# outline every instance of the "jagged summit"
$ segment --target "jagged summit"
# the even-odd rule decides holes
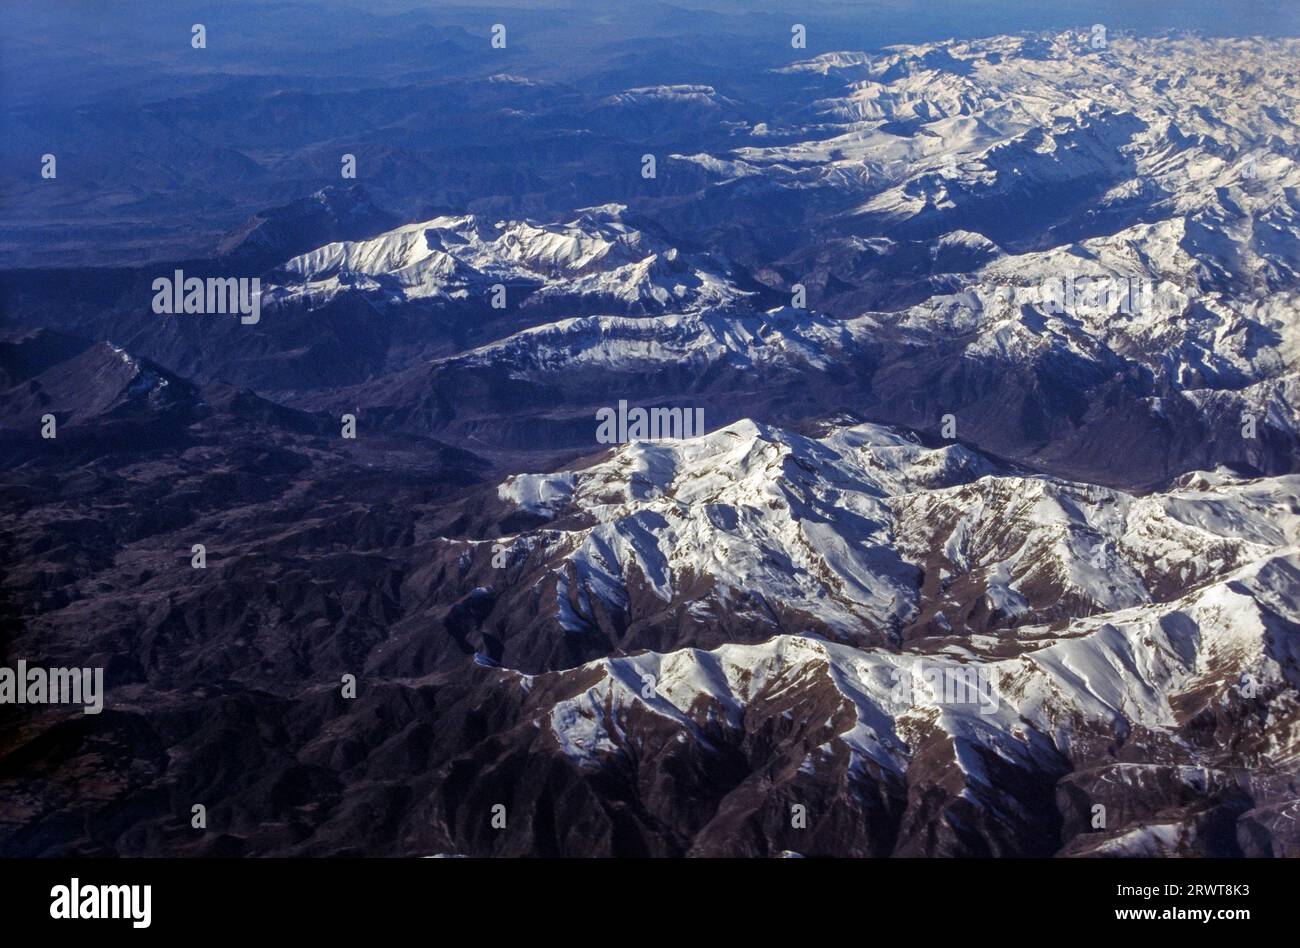
[[[476,215],[446,216],[397,228],[370,240],[333,243],[287,261],[281,269],[284,279],[275,298],[305,297],[318,302],[350,289],[401,301],[429,299],[463,299],[472,294],[486,294],[495,283],[539,300],[557,296],[592,296],[650,311],[731,304],[745,295],[729,282],[725,266],[705,257],[690,256],[624,222],[625,206],[610,204],[578,210],[575,219],[562,223],[492,220]]]

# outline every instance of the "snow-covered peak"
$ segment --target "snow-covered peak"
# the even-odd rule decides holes
[[[575,217],[562,223],[490,220],[474,215],[444,216],[398,228],[368,240],[333,243],[287,261],[280,270],[284,277],[269,294],[272,300],[288,298],[327,299],[350,288],[395,301],[430,299],[468,299],[495,284],[542,299],[549,297],[590,296],[608,299],[642,309],[661,310],[668,307],[719,306],[744,297],[729,281],[726,266],[706,257],[688,257],[673,246],[644,233],[624,220],[625,207],[615,203],[578,210]]]
[[[622,106],[656,102],[701,105],[713,108],[734,104],[731,100],[719,95],[713,86],[700,84],[678,84],[633,88],[608,97],[601,102],[602,105]]]
[[[1293,554],[1268,558],[1154,609],[1129,609],[1105,617],[1075,620],[1060,636],[1013,656],[981,659],[853,647],[806,635],[779,634],[762,642],[602,659],[563,675],[585,684],[552,706],[547,724],[559,748],[583,767],[601,767],[629,752],[651,717],[681,742],[712,745],[784,708],[783,716],[810,736],[800,769],[814,775],[832,770],[837,746],[849,751],[851,775],[864,763],[902,777],[940,742],[964,797],[975,800],[1007,793],[989,770],[990,762],[1011,761],[1026,774],[1058,771],[1067,757],[1087,757],[1095,740],[1113,750],[1135,735],[1162,752],[1140,764],[1110,761],[1116,768],[1183,764],[1186,779],[1234,781],[1232,749],[1185,740],[1181,734],[1195,708],[1232,706],[1247,682],[1252,694],[1295,691],[1297,644],[1270,632],[1270,626],[1300,619],[1294,595],[1300,562]],[[1290,766],[1295,732],[1290,720],[1277,720],[1274,737],[1261,750],[1256,766]],[[1295,705],[1281,698],[1282,712]]]
[[[675,602],[684,584],[709,576],[720,604],[756,588],[825,627],[853,636],[863,629],[896,636],[905,626],[941,636],[950,631],[1046,626],[1067,616],[1123,609],[1150,603],[1295,546],[1300,536],[1300,477],[1239,481],[1208,476],[1167,492],[1143,497],[1089,485],[1005,471],[960,445],[927,448],[904,434],[871,424],[837,428],[814,439],[746,420],[685,441],[632,441],[592,466],[562,473],[512,476],[499,487],[500,497],[565,525],[558,556],[558,614],[564,627],[579,628],[586,622],[573,605],[594,595],[622,608],[632,566],[664,601]]]

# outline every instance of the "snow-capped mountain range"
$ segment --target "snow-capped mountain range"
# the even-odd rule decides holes
[[[463,194],[446,186],[398,218],[360,187],[324,190],[254,217],[192,273],[242,266],[262,277],[261,322],[151,313],[148,268],[79,279],[114,281],[112,306],[51,279],[11,297],[57,326],[0,344],[0,406],[16,503],[0,525],[20,567],[0,572],[0,604],[22,602],[25,643],[108,664],[129,697],[109,744],[149,744],[147,760],[123,751],[112,818],[198,782],[194,760],[243,788],[212,851],[612,855],[1300,855],[1300,40],[1069,33],[959,40],[805,57],[736,82],[632,81],[590,91],[500,72],[483,78],[484,123],[526,121],[555,151],[520,149],[510,194]],[[600,437],[598,417],[613,405],[684,410],[705,422],[685,440]],[[0,822],[0,845],[30,855],[71,825],[38,780],[11,794],[39,832]],[[167,852],[173,813],[124,830],[113,846]],[[508,830],[490,833],[476,806],[489,799],[511,810]],[[33,418],[57,414],[62,441],[32,446]],[[365,684],[344,712],[333,684],[346,673]],[[203,574],[177,568],[201,540],[212,561]],[[658,137],[657,177],[640,172]],[[359,149],[367,171],[389,156]]]
[[[927,448],[896,432],[870,424],[836,428],[822,438],[807,438],[745,421],[681,442],[634,442],[589,468],[552,474],[512,476],[501,485],[499,496],[534,514],[571,525],[545,545],[557,578],[555,615],[562,627],[576,631],[595,621],[591,603],[598,598],[610,612],[625,609],[632,575],[668,604],[680,602],[681,590],[706,580],[708,593],[691,588],[685,602],[695,616],[737,609],[749,590],[852,640],[956,636],[966,651],[998,646],[997,630],[1015,630],[1015,639],[1042,636],[1074,615],[1115,611],[1163,600],[1258,560],[1293,553],[1300,542],[1300,475],[1244,481],[1227,474],[1191,473],[1171,491],[1139,497],[1105,488],[1007,471],[961,445]]]
[[[913,834],[894,853],[1014,852],[1038,831],[1032,787],[1055,784],[1066,850],[1116,856],[1205,851],[1209,812],[1172,808],[1182,796],[1213,797],[1246,786],[1258,805],[1229,828],[1249,850],[1258,821],[1275,828],[1286,817],[1300,731],[1300,476],[1242,480],[1224,473],[1193,472],[1168,492],[1142,496],[1008,471],[960,446],[925,448],[913,439],[874,425],[841,426],[809,439],[744,421],[677,445],[632,443],[591,467],[555,474],[513,476],[498,488],[502,498],[548,521],[534,531],[495,541],[532,566],[523,573],[549,590],[554,635],[590,635],[602,626],[626,627],[659,609],[680,624],[714,628],[724,617],[752,619],[752,642],[606,658],[557,675],[505,677],[501,684],[542,692],[543,736],[582,768],[614,777],[643,758],[664,755],[694,768],[757,741],[775,715],[782,719],[780,750],[750,766],[768,768],[777,799],[804,800],[811,784],[863,816],[864,825],[926,820],[935,834],[923,848]],[[783,836],[742,785],[733,791],[693,843],[698,854],[729,851],[721,827],[761,819]],[[812,834],[811,851],[835,851],[829,834]],[[856,845],[869,851],[886,845],[867,830]],[[1097,825],[1095,803],[1115,809]],[[983,842],[971,850],[972,819]]]
[[[680,251],[674,238],[640,229],[622,204],[592,207],[552,223],[445,216],[358,241],[333,243],[284,263],[268,296],[273,303],[312,306],[351,296],[387,307],[424,301],[484,302],[500,285],[505,316],[493,338],[347,396],[417,428],[456,423],[454,408],[426,411],[447,377],[477,372],[562,390],[574,379],[626,376],[628,397],[663,397],[661,377],[689,368],[701,380],[728,371],[806,380],[815,400],[835,375],[834,397],[807,407],[811,414],[866,407],[866,417],[935,433],[944,415],[957,416],[964,441],[1065,475],[1149,487],[1191,468],[1235,464],[1269,472],[1289,471],[1300,446],[1295,407],[1300,397],[1300,238],[1296,111],[1293,40],[1111,39],[1099,50],[1083,35],[992,38],[817,57],[779,71],[786,81],[813,82],[822,95],[805,106],[804,122],[751,129],[754,139],[783,138],[710,156],[673,156],[666,169],[701,168],[697,201],[749,227],[748,246],[704,225],[726,255]],[[1231,59],[1251,90],[1248,103],[1232,91],[1232,78],[1202,64]],[[1106,463],[1104,444],[1131,443],[1131,472]],[[636,90],[628,98],[696,99],[708,90]],[[666,228],[698,232],[669,209]],[[729,405],[713,414],[723,423],[745,415]],[[759,248],[780,256],[735,265]],[[784,223],[768,227],[762,206]]]
[[[660,312],[671,309],[728,306],[745,297],[727,278],[726,268],[704,258],[693,258],[625,223],[621,204],[582,209],[571,222],[548,224],[520,221],[486,221],[473,215],[443,217],[398,228],[367,240],[333,243],[287,261],[281,269],[286,285],[270,290],[268,301],[304,299],[317,304],[347,289],[393,302],[466,299],[475,294],[485,301],[496,284],[504,288],[506,301],[513,292],[535,305],[557,298],[592,297],[636,311]]]

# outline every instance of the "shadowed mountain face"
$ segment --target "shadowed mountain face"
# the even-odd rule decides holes
[[[46,189],[11,181],[0,258],[0,667],[103,669],[103,711],[0,699],[0,855],[341,855],[1295,856],[1300,731],[1300,259],[1296,39],[1048,30],[864,46],[834,7],[808,14],[808,47],[792,48],[786,17],[643,7],[574,45],[568,66],[545,53],[580,14],[510,10],[425,36],[425,13],[392,5],[329,72],[306,50],[339,13],[331,6],[263,72],[235,74],[262,34],[225,44],[213,19],[205,71],[153,64],[159,89],[124,80],[125,60],[98,66],[115,104],[64,93],[58,109],[37,109],[35,77],[5,102],[14,142],[39,155],[51,130],[78,133]],[[497,63],[487,34],[500,19],[511,37]]]

